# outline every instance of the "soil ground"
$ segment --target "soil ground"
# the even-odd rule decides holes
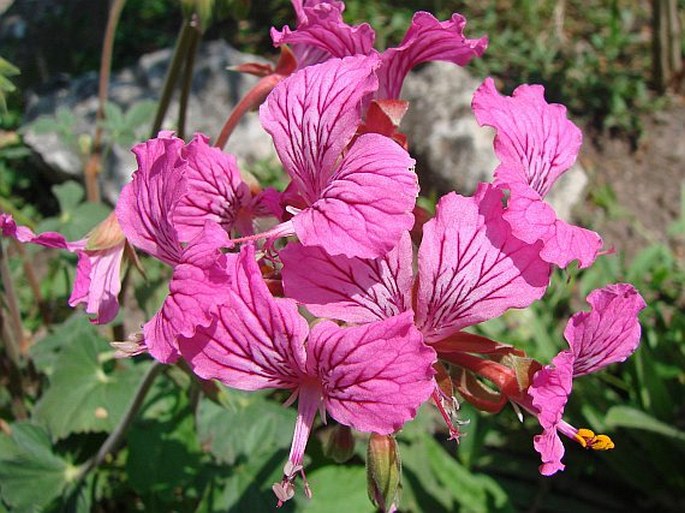
[[[666,109],[644,119],[644,132],[635,150],[630,148],[630,142],[604,135],[596,137],[587,137],[580,156],[580,162],[587,171],[590,179],[587,191],[589,199],[584,211],[577,210],[577,215],[597,230],[603,238],[607,248],[614,247],[616,251],[624,254],[629,260],[650,243],[669,242],[667,232],[670,225],[680,217],[681,191],[685,194],[685,97],[672,97]],[[685,254],[683,244],[675,248],[682,258]]]

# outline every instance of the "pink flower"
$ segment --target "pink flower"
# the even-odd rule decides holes
[[[414,162],[405,150],[389,138],[378,134],[364,134],[352,140],[360,124],[363,106],[378,86],[375,71],[379,64],[378,57],[355,56],[342,59],[331,59],[322,64],[307,67],[286,79],[275,88],[260,109],[260,118],[264,127],[272,135],[276,150],[292,182],[283,197],[291,201],[288,209],[295,217],[259,237],[273,237],[296,234],[303,245],[323,247],[329,254],[342,254],[352,257],[372,258],[387,253],[397,242],[402,232],[412,227],[414,220],[412,213],[418,191],[417,177],[412,169]]]
[[[325,422],[326,412],[338,422],[362,431],[390,434],[416,415],[417,408],[432,394],[435,352],[423,343],[420,333],[413,326],[410,313],[352,328],[342,328],[329,321],[320,322],[310,330],[306,320],[298,313],[296,301],[271,297],[256,263],[253,245],[245,245],[237,257],[229,262],[233,285],[212,324],[198,329],[194,337],[180,339],[179,348],[198,376],[208,379],[217,379],[231,387],[246,390],[273,388],[292,390],[291,402],[298,399],[298,415],[290,454],[282,482],[273,486],[280,502],[290,499],[294,492],[292,481],[302,470],[304,452],[317,409]]]
[[[590,312],[579,312],[572,316],[567,325],[563,335],[571,348],[561,352],[553,359],[552,363],[537,372],[528,391],[530,404],[525,406],[535,412],[544,432],[534,438],[534,447],[541,455],[543,464],[539,467],[543,475],[550,475],[566,467],[560,462],[565,452],[558,431],[587,447],[600,450],[613,448],[613,442],[605,435],[597,435],[586,429],[577,429],[562,420],[564,409],[571,391],[573,378],[597,371],[612,363],[622,362],[635,351],[639,343],[641,330],[637,314],[646,306],[643,299],[631,284],[614,284],[592,291],[587,298],[592,308]]]
[[[118,297],[121,288],[120,269],[126,241],[112,215],[94,230],[102,232],[106,224],[108,233],[107,240],[100,240],[95,243],[91,241],[92,234],[78,241],[68,242],[61,233],[47,232],[37,235],[27,227],[18,226],[10,214],[0,213],[0,228],[3,236],[13,238],[22,243],[31,243],[54,249],[63,249],[78,255],[78,263],[72,293],[69,299],[69,305],[73,307],[83,303],[87,313],[94,315],[91,321],[98,324],[110,323],[116,316],[119,308]]]
[[[381,55],[381,63],[378,73],[380,84],[374,96],[378,99],[398,99],[404,79],[409,71],[420,64],[431,61],[445,61],[464,66],[475,57],[481,56],[487,46],[487,38],[467,39],[462,35],[467,20],[459,14],[453,14],[450,20],[440,22],[429,12],[416,12],[413,17],[411,24],[399,46],[385,50]],[[373,46],[375,35],[373,29],[366,23],[353,27],[344,23],[342,16],[345,7],[343,2],[314,1],[310,2],[293,2],[297,15],[297,29],[293,31],[286,25],[280,32],[272,27],[271,34],[275,46],[291,44],[298,63],[298,69],[333,58],[340,58],[353,55],[371,55],[375,53]]]
[[[474,197],[469,198],[450,193],[440,200],[435,218],[425,223],[418,253],[418,274],[414,277],[412,244],[408,232],[404,233],[398,245],[385,256],[374,259],[347,258],[343,256],[332,256],[319,249],[291,243],[280,252],[284,290],[287,296],[302,302],[314,315],[359,323],[376,321],[410,313],[425,342],[435,347],[440,357],[444,351],[451,352],[462,350],[449,339],[468,326],[499,316],[509,308],[523,308],[542,296],[548,284],[550,265],[539,258],[540,244],[529,245],[513,237],[508,224],[502,218],[502,192],[488,184],[482,184]],[[452,438],[458,438],[459,432],[450,419],[451,401],[436,384],[434,399],[448,426]],[[486,351],[492,347],[488,340]],[[465,350],[478,351],[478,347]]]
[[[205,138],[199,135],[188,145],[168,132],[162,132],[159,137],[137,145],[133,150],[139,164],[131,182],[124,187],[116,208],[117,217],[128,240],[138,248],[170,265],[174,269],[168,295],[161,308],[143,327],[144,343],[151,355],[165,363],[173,362],[179,357],[178,336],[192,336],[197,326],[206,326],[211,323],[213,312],[223,296],[223,289],[229,282],[225,270],[227,257],[221,252],[221,248],[230,245],[227,232],[233,228],[240,211],[249,201],[249,192],[240,179],[233,159],[218,150],[209,147]]]
[[[284,265],[282,272],[285,294],[306,305],[314,315],[338,319],[349,322],[368,322],[415,310],[415,322],[428,343],[435,343],[467,327],[498,316],[510,308],[524,308],[542,296],[548,285],[550,266],[539,257],[540,244],[528,245],[514,237],[508,225],[503,219],[502,192],[488,184],[481,184],[474,197],[465,197],[452,193],[445,195],[437,205],[436,216],[424,225],[423,236],[418,253],[418,274],[414,278],[412,243],[406,231],[398,245],[384,256],[376,259],[346,258],[342,256],[332,256],[321,250],[291,243],[279,253]]]
[[[511,191],[505,218],[511,225],[515,236],[529,244],[541,239],[545,245],[541,253],[542,258],[561,267],[565,267],[573,260],[578,259],[581,268],[586,268],[593,263],[602,244],[601,238],[594,232],[568,224],[558,218],[544,198],[558,178],[574,164],[582,141],[582,133],[566,116],[566,108],[558,104],[548,104],[544,98],[544,87],[536,85],[523,85],[518,87],[511,97],[500,95],[496,90],[492,79],[488,77],[475,93],[472,106],[479,124],[492,126],[497,132],[494,144],[495,151],[501,163],[495,171],[495,184]]]

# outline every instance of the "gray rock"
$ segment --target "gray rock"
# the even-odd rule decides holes
[[[81,139],[92,137],[97,107],[98,76],[92,72],[69,81],[67,85],[48,94],[30,94],[27,103],[26,116],[27,124],[23,130],[25,142],[37,153],[48,168],[58,175],[81,176],[86,157],[80,147],[85,145]],[[199,131],[216,138],[231,109],[256,82],[258,78],[226,70],[231,66],[246,62],[263,61],[263,59],[238,52],[222,41],[203,43],[198,52],[187,114],[186,135]],[[165,49],[141,57],[137,65],[114,73],[110,82],[109,101],[119,106],[124,114],[137,103],[158,100],[172,53],[172,49]],[[276,158],[271,139],[260,126],[256,113],[248,113],[230,139],[226,151],[236,154],[241,165],[249,165],[257,161]],[[128,146],[116,143],[107,151],[101,182],[105,197],[114,203],[121,189],[137,166]],[[174,129],[178,111],[178,90],[163,123],[163,129]],[[45,123],[32,123],[42,117],[53,116],[61,110],[62,116],[53,131],[46,131]],[[135,130],[136,140],[145,140],[149,135],[152,113],[147,124],[143,124]]]
[[[401,129],[407,134],[412,155],[417,159],[417,168],[424,194],[435,191],[439,194],[454,190],[462,194],[471,194],[479,182],[492,180],[493,173],[499,162],[493,151],[494,130],[488,127],[479,127],[471,110],[471,102],[473,94],[481,82],[473,77],[464,69],[449,63],[435,62],[427,65],[418,71],[409,74],[402,89],[402,98],[410,101],[410,108],[402,123]],[[577,163],[573,168],[563,175],[546,198],[562,219],[570,219],[572,207],[584,198],[583,192],[587,182],[587,175]]]

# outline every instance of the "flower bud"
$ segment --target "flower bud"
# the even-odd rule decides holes
[[[370,437],[367,453],[367,480],[369,497],[373,504],[383,513],[395,511],[399,501],[401,486],[401,463],[398,445],[393,435],[380,435],[372,433]]]
[[[328,457],[332,459],[337,463],[343,463],[349,460],[354,454],[355,441],[350,427],[342,425],[337,425],[328,429],[324,436],[324,454]]]
[[[87,244],[86,249],[90,251],[104,250],[109,249],[121,244],[125,241],[125,236],[119,224],[114,211],[92,230],[87,237]]]

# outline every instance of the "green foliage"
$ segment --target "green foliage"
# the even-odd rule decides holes
[[[7,108],[6,95],[15,91],[16,88],[9,78],[10,77],[18,75],[20,73],[19,69],[6,60],[0,57],[0,111],[3,115],[7,113]]]
[[[35,406],[33,413],[34,419],[46,427],[54,440],[62,439],[73,433],[94,432],[111,432],[123,415],[131,400],[131,393],[136,387],[142,376],[145,365],[134,365],[128,361],[113,361],[113,352],[109,345],[98,333],[85,317],[78,317],[79,321],[73,322],[70,331],[62,330],[60,343],[62,347],[54,361],[49,378],[50,385]]]
[[[108,141],[111,143],[116,143],[125,148],[131,147],[136,143],[144,138],[144,135],[148,134],[153,117],[156,110],[156,102],[148,100],[138,102],[130,106],[125,113],[122,110],[119,106],[111,102],[105,103],[105,116],[102,125]]]
[[[91,229],[106,218],[110,211],[104,204],[84,202],[84,191],[81,185],[74,182],[66,182],[51,188],[59,204],[60,213],[58,217],[45,219],[37,227],[38,232],[51,231],[57,231],[64,235],[67,240],[75,241],[83,237]]]
[[[55,499],[60,496],[77,477],[78,469],[63,458],[56,455],[46,432],[37,426],[25,422],[13,424],[11,438],[0,434],[0,495],[12,512],[40,512]]]

